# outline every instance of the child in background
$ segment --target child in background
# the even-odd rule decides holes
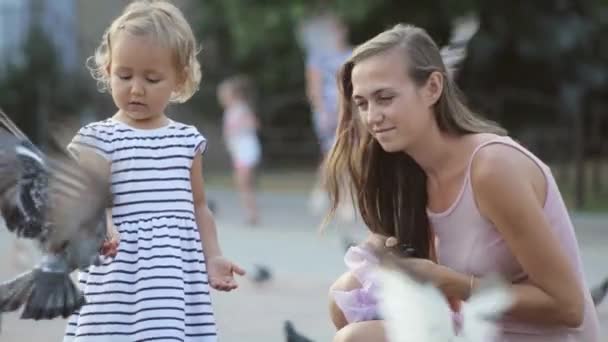
[[[223,124],[223,132],[225,141],[233,163],[235,183],[246,211],[247,223],[251,225],[257,225],[259,218],[258,209],[256,203],[254,185],[255,170],[260,161],[261,155],[261,148],[257,133],[260,125],[252,107],[252,87],[250,82],[245,76],[234,76],[223,81],[218,88],[218,99],[224,109]]]
[[[93,59],[92,74],[111,94],[118,111],[111,118],[82,127],[68,147],[83,164],[111,178],[114,203],[109,215],[114,246],[120,237],[116,258],[80,274],[80,284],[88,302],[68,322],[64,341],[90,342],[95,341],[218,341],[209,287],[223,292],[237,288],[234,274],[245,274],[242,269],[223,257],[219,246],[215,223],[206,201],[202,171],[202,157],[207,142],[195,127],[171,120],[164,114],[169,102],[186,102],[199,87],[200,74],[195,37],[183,15],[174,5],[164,1],[134,1],[107,29]]]

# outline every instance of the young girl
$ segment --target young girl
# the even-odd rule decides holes
[[[218,244],[215,223],[206,203],[202,173],[202,155],[206,146],[205,138],[193,127],[172,120],[164,114],[169,102],[185,102],[197,89],[200,77],[196,43],[191,28],[177,8],[165,1],[137,1],[130,4],[107,30],[94,58],[93,74],[111,93],[118,110],[112,118],[84,126],[68,146],[83,163],[111,177],[114,202],[110,215],[115,231],[112,235],[115,242],[120,237],[118,252],[114,259],[81,275],[80,282],[88,303],[69,319],[64,341],[217,341],[209,286],[221,291],[229,291],[237,287],[233,274],[244,274],[243,270],[223,257]]]
[[[257,118],[252,109],[251,98],[252,89],[249,80],[242,76],[234,76],[221,83],[218,89],[218,95],[219,101],[224,108],[223,127],[223,132],[226,143],[233,162],[234,174],[234,179],[247,213],[247,222],[251,225],[257,224],[259,219],[254,190],[255,169],[261,159],[261,146],[256,133],[260,126]]]
[[[384,328],[374,304],[374,279],[369,277],[369,269],[377,262],[370,250],[387,247],[409,250],[411,257],[402,261],[426,279],[430,279],[450,298],[466,300],[478,284],[478,277],[498,273],[512,282],[515,303],[502,322],[503,335],[498,341],[521,342],[526,341],[549,342],[598,341],[598,320],[585,280],[574,230],[554,179],[548,167],[534,155],[506,135],[501,128],[474,115],[460,100],[456,86],[448,75],[436,44],[422,29],[411,26],[398,25],[358,47],[340,72],[341,112],[336,144],[332,148],[327,164],[328,181],[334,211],[340,197],[340,185],[349,180],[363,218],[372,233],[367,244],[351,250],[346,257],[351,269],[332,286],[332,294],[338,294],[331,305],[333,321],[339,329],[333,341],[385,341]]]

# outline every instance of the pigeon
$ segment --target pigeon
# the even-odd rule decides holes
[[[453,42],[445,46],[441,49],[440,53],[445,65],[449,75],[454,78],[455,78],[463,63],[466,56],[467,51],[466,51],[468,40],[463,41],[459,41]]]
[[[217,205],[215,201],[211,199],[208,199],[207,202],[208,207],[211,212],[215,215],[219,214],[218,213],[217,209],[218,211]]]
[[[302,335],[296,331],[291,321],[285,321],[284,324],[284,329],[286,338],[286,342],[312,342],[314,341]]]
[[[268,267],[260,265],[254,265],[254,269],[251,273],[251,280],[255,283],[259,283],[257,284],[263,283],[269,281],[272,277],[271,271]]]
[[[111,207],[112,201],[109,180],[80,166],[76,160],[53,139],[51,139],[49,153],[43,154],[0,109],[0,211],[5,221],[6,228],[18,237],[33,240],[43,256],[38,265],[13,279],[0,283],[0,313],[16,311],[23,307],[21,319],[52,319],[60,316],[67,318],[87,301],[69,276],[76,269],[85,270],[91,265],[100,265],[103,261],[99,251],[104,245],[107,230],[106,209]]]
[[[500,330],[496,322],[510,307],[513,302],[513,298],[506,285],[502,281],[486,280],[490,284],[483,286],[468,300],[462,304],[459,313],[453,313],[447,300],[440,290],[430,283],[422,282],[407,272],[393,267],[380,266],[377,271],[380,287],[378,295],[378,301],[380,313],[384,320],[387,336],[389,342],[484,342],[493,340],[498,334]],[[460,315],[461,319],[456,320],[454,315]]]
[[[595,306],[598,306],[604,299],[608,294],[608,278],[606,278],[603,282],[591,290],[591,295]]]
[[[475,19],[469,18],[463,18],[464,20],[457,22],[453,30],[448,44],[440,48],[440,52],[442,59],[449,75],[452,79],[456,79],[459,72],[467,56],[469,42],[478,30],[478,23]]]

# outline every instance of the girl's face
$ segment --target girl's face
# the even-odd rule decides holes
[[[352,98],[359,113],[368,130],[387,153],[405,151],[433,128],[435,121],[433,114],[433,106],[441,94],[442,88],[442,77],[437,73],[433,73],[423,86],[416,85],[409,74],[404,52],[397,48],[368,58],[356,63],[352,71],[352,78],[353,91]]]
[[[143,36],[133,35],[126,32],[121,32],[114,37],[112,44],[111,62],[108,68],[110,79],[113,100],[122,114],[126,115],[130,120],[138,121],[154,119],[164,115],[164,111],[168,104],[172,93],[178,90],[180,82],[171,50],[161,45],[150,36]]]

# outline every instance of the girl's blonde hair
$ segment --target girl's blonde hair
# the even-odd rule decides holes
[[[494,123],[481,118],[474,113],[463,103],[458,88],[448,73],[437,46],[430,36],[422,29],[414,26],[401,24],[383,32],[356,48],[339,72],[338,83],[340,94],[340,115],[335,142],[325,162],[326,185],[331,199],[331,209],[328,219],[334,214],[342,195],[343,184],[348,184],[364,221],[371,231],[384,235],[396,237],[401,245],[413,248],[417,257],[429,258],[433,256],[433,238],[426,210],[427,204],[426,174],[413,158],[404,153],[387,153],[369,132],[356,112],[352,103],[353,88],[352,73],[355,66],[362,61],[397,48],[403,55],[403,60],[408,67],[408,75],[418,87],[424,86],[433,72],[442,73],[444,80],[443,92],[434,106],[434,117],[441,131],[447,134],[458,136],[475,133],[489,132],[504,135],[506,131]]]
[[[176,69],[180,78],[183,82],[178,91],[172,94],[171,101],[182,103],[188,100],[198,89],[201,77],[201,71],[197,56],[200,50],[196,42],[192,29],[179,9],[167,1],[137,0],[128,5],[120,16],[116,18],[103,35],[102,40],[94,55],[88,58],[87,63],[93,77],[97,80],[100,91],[110,91],[110,76],[107,70],[111,63],[112,45],[113,40],[119,32],[127,32],[136,36],[150,35],[172,51]]]

